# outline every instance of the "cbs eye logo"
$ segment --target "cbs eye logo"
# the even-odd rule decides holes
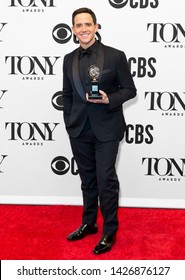
[[[63,102],[62,91],[57,91],[59,92],[56,92],[53,96],[51,101],[53,106],[56,110],[63,111]]]
[[[109,0],[110,5],[115,8],[123,8],[125,5],[126,7],[126,5],[128,1],[129,0],[123,1],[125,0]]]
[[[56,25],[53,30],[52,33],[53,38],[57,43],[64,44],[70,41],[70,40],[72,36],[72,32],[71,28],[66,24],[62,23],[57,25]]]
[[[54,173],[58,175],[64,175],[70,171],[72,175],[78,175],[78,170],[76,166],[76,163],[73,157],[71,160],[71,163],[66,157],[60,156],[58,156],[53,159],[51,163],[51,168]]]

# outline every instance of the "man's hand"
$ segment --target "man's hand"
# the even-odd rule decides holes
[[[109,100],[107,95],[104,91],[100,90],[99,89],[99,93],[102,95],[102,99],[91,99],[87,98],[89,97],[88,93],[86,93],[86,98],[87,102],[95,103],[102,104],[109,104]]]

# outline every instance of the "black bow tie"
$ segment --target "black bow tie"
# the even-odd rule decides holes
[[[91,50],[89,49],[80,49],[80,55],[83,56],[92,54]]]

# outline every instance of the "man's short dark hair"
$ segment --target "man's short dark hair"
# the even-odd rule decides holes
[[[93,20],[93,23],[96,24],[97,22],[96,16],[95,14],[91,9],[84,7],[85,8],[80,8],[74,11],[72,15],[72,23],[74,27],[74,20],[75,16],[81,13],[86,13],[90,14]]]

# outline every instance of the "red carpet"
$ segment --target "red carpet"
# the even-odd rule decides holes
[[[100,215],[98,220],[99,230],[98,234],[86,237],[84,240],[73,242],[66,241],[66,235],[77,228],[81,222],[81,215],[82,207],[70,206],[29,206],[7,205],[1,205],[0,234],[0,260],[83,260],[81,259],[89,260],[91,259],[96,260],[104,259],[115,260],[183,260],[185,259],[185,210],[153,209],[127,208],[119,208],[119,215],[120,225],[117,237],[117,241],[111,251],[105,254],[97,256],[92,253],[93,248],[99,240],[101,232],[102,219]]]

